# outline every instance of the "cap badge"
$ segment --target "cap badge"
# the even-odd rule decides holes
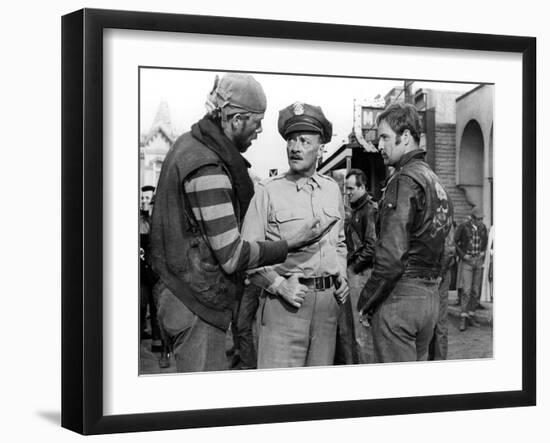
[[[298,116],[299,115],[303,115],[304,113],[304,107],[303,103],[297,102],[293,105],[293,109],[294,115]]]

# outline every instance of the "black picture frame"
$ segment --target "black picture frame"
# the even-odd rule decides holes
[[[458,33],[311,23],[155,13],[83,9],[62,17],[62,426],[83,434],[95,434],[343,418],[536,405],[536,105],[536,39],[531,37]],[[103,289],[103,214],[102,203],[103,151],[102,146],[103,124],[103,31],[108,28],[309,40],[505,52],[522,54],[522,196],[522,242],[522,389],[514,391],[398,398],[263,406],[106,416],[103,411],[103,339],[102,335]]]

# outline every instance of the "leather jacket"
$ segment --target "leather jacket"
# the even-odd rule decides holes
[[[345,228],[346,234],[346,241],[348,252],[347,264],[351,268],[353,272],[358,273],[373,266],[374,248],[376,240],[376,232],[375,223],[377,215],[377,205],[366,192],[362,197],[355,202],[351,204],[351,214]]]
[[[404,155],[395,167],[395,173],[389,180],[379,207],[378,240],[376,244],[373,272],[371,277],[362,292],[358,304],[358,310],[368,312],[374,310],[389,294],[399,279],[403,277],[438,278],[441,272],[441,265],[444,254],[445,240],[453,223],[453,208],[451,199],[437,176],[424,160],[425,151],[415,150]]]
[[[454,237],[455,235],[455,229],[453,224],[445,241],[443,257],[441,261],[441,265],[440,276],[443,278],[450,268],[456,261],[456,250]]]

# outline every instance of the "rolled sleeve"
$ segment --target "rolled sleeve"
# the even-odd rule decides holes
[[[279,252],[281,260],[275,261],[270,261],[273,263],[285,261],[288,250],[286,241],[266,242],[267,221],[269,210],[269,196],[264,186],[258,185],[254,196],[250,204],[244,219],[242,233],[244,240],[251,242],[258,242],[263,243],[265,251],[265,255],[268,256],[272,253],[276,259],[277,250],[270,251],[270,245],[280,244]],[[253,269],[248,272],[250,280],[256,285],[271,292],[278,286],[283,278],[274,270],[270,266]],[[270,262],[268,259],[263,262]],[[284,256],[281,255],[284,251]]]

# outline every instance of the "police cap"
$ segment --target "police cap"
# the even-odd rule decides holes
[[[286,141],[290,133],[303,131],[319,133],[325,144],[332,139],[332,124],[325,116],[321,108],[316,106],[305,103],[297,102],[290,105],[279,112],[278,127],[279,132]]]

